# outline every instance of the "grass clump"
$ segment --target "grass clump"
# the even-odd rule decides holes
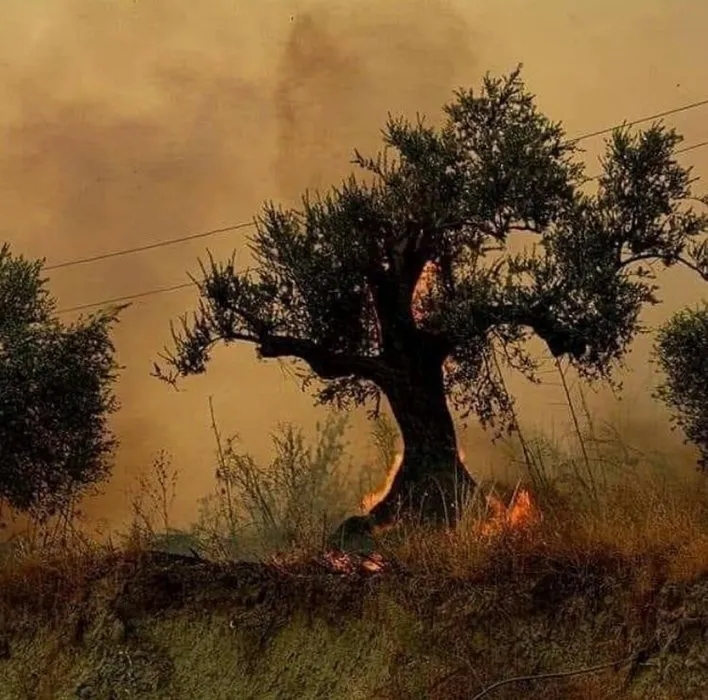
[[[336,570],[321,550],[323,526],[356,511],[361,490],[346,459],[345,422],[333,419],[320,427],[312,443],[290,425],[274,436],[274,459],[261,466],[233,441],[218,439],[218,490],[204,505],[200,522],[189,532],[170,528],[169,508],[176,483],[164,454],[157,464],[153,495],[146,481],[131,536],[119,543],[98,545],[80,536],[59,538],[53,546],[14,546],[0,565],[0,672],[9,683],[0,685],[0,699],[66,697],[99,698],[114,697],[205,698],[471,698],[504,678],[526,677],[496,688],[490,698],[641,698],[663,700],[701,697],[708,675],[708,485],[700,473],[679,475],[661,455],[636,449],[601,431],[580,451],[540,438],[529,439],[510,456],[526,469],[520,483],[482,483],[456,530],[433,530],[409,524],[375,534],[384,565],[382,571]],[[528,494],[526,517],[514,520],[498,504],[509,504],[514,492]],[[378,442],[381,472],[395,445],[383,428]],[[180,535],[188,557],[176,556],[175,541]]]
[[[213,426],[217,448],[216,491],[202,501],[199,520],[191,532],[209,556],[246,559],[260,558],[284,551],[312,552],[323,548],[330,531],[350,512],[358,508],[357,495],[363,486],[355,475],[352,461],[347,457],[346,416],[331,414],[324,423],[317,424],[314,439],[309,445],[302,429],[290,424],[281,425],[272,436],[273,457],[268,464],[260,464],[249,454],[242,450],[237,436],[222,440],[214,419]]]

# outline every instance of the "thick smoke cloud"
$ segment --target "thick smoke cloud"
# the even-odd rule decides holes
[[[50,264],[251,219],[266,198],[295,203],[305,188],[325,188],[349,173],[352,148],[375,152],[387,113],[436,116],[457,86],[477,84],[485,70],[507,71],[520,60],[543,109],[578,133],[703,97],[706,50],[699,31],[708,18],[705,3],[686,1],[540,3],[451,0],[230,1],[150,0],[99,3],[94,0],[5,0],[0,7],[0,208],[4,238],[27,256],[45,256]],[[192,518],[197,498],[211,486],[213,444],[209,432],[208,397],[212,394],[223,431],[239,431],[247,447],[260,456],[268,453],[268,435],[278,421],[295,421],[311,428],[321,414],[277,364],[258,364],[250,347],[219,349],[208,375],[185,382],[178,394],[147,376],[152,362],[169,337],[169,320],[190,309],[196,300],[190,291],[149,297],[126,311],[116,339],[125,370],[119,386],[123,407],[115,425],[122,441],[115,476],[105,496],[88,507],[90,512],[118,519],[126,513],[125,487],[162,446],[173,452],[182,475],[177,518]],[[63,307],[181,283],[208,246],[218,256],[244,250],[245,231],[51,273],[51,285]],[[699,283],[677,273],[665,309],[651,315],[651,323],[703,293]],[[535,390],[513,380],[523,411],[536,415],[556,397],[555,389]],[[493,456],[475,429],[462,440],[474,468]],[[691,141],[705,139],[705,118],[695,113],[674,120]],[[362,416],[354,417],[354,442],[362,442],[367,430]],[[646,363],[647,343],[638,348],[636,366]],[[635,388],[648,406],[641,370]],[[705,169],[706,158],[698,151],[691,160]],[[588,159],[595,159],[598,143],[588,143]]]

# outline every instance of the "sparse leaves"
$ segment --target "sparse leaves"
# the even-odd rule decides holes
[[[325,422],[317,427],[315,441],[309,445],[303,432],[291,425],[281,425],[272,437],[273,458],[268,464],[260,464],[244,450],[235,436],[225,441],[216,475],[219,492],[206,504],[201,519],[212,520],[220,536],[225,534],[232,540],[228,546],[242,554],[259,554],[296,547],[308,550],[321,542],[325,525],[340,519],[352,504],[342,497],[353,490],[349,486],[346,459],[346,419],[342,416],[330,415]]]
[[[708,239],[699,243],[695,243],[689,246],[688,255],[691,266],[702,276],[704,280],[708,281]],[[704,202],[708,207],[708,197]]]

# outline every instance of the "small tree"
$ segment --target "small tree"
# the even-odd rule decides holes
[[[531,332],[542,338],[555,357],[566,356],[589,378],[608,378],[638,330],[641,306],[657,302],[652,274],[645,261],[679,262],[686,246],[706,228],[707,220],[684,205],[690,194],[690,171],[676,162],[672,154],[681,137],[659,125],[635,136],[620,128],[610,139],[595,195],[586,193],[582,164],[575,161],[577,145],[566,140],[561,126],[540,115],[517,70],[505,78],[485,77],[481,92],[461,91],[444,110],[446,118],[439,128],[390,117],[384,132],[385,151],[372,160],[356,152],[354,162],[365,172],[363,180],[353,177],[323,196],[305,196],[299,212],[266,204],[251,243],[257,267],[238,272],[234,260],[202,266],[200,310],[174,334],[175,349],[164,357],[170,369],[156,373],[166,379],[204,372],[215,342],[250,342],[262,358],[292,357],[304,361],[303,380],[320,402],[344,406],[377,403],[386,396],[402,433],[404,458],[388,494],[371,511],[373,522],[392,520],[398,508],[433,519],[457,516],[460,495],[474,483],[460,462],[448,399],[466,417],[473,413],[486,425],[511,426],[512,408],[498,369],[505,364],[535,379],[536,362],[524,346]]]
[[[671,410],[673,422],[683,430],[688,440],[698,447],[701,455],[699,465],[708,471],[708,303],[699,308],[682,310],[660,329],[655,349],[655,356],[664,374],[664,379],[656,393]]]
[[[111,389],[117,368],[109,332],[119,311],[102,312],[65,326],[56,319],[56,305],[41,277],[42,262],[12,255],[7,244],[0,248],[0,496],[11,508],[40,517],[47,517],[68,504],[81,491],[105,478],[109,472],[111,453],[116,443],[107,425],[108,416],[118,407]]]

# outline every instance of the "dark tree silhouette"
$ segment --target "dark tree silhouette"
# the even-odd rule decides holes
[[[695,445],[700,451],[699,465],[708,473],[708,303],[694,309],[686,309],[676,314],[660,329],[655,347],[655,356],[664,374],[664,379],[657,391],[658,397],[663,400],[672,413],[672,421],[685,432],[687,440]]]
[[[388,495],[372,509],[370,522],[391,521],[398,507],[427,519],[456,518],[461,493],[475,484],[459,459],[449,402],[466,417],[474,413],[485,426],[509,427],[513,408],[498,373],[504,364],[535,378],[536,361],[525,349],[525,340],[535,332],[556,357],[567,356],[587,378],[607,378],[640,328],[638,317],[642,305],[657,302],[652,274],[645,261],[679,262],[686,246],[706,228],[706,219],[685,206],[690,193],[690,173],[672,158],[681,137],[659,125],[634,135],[624,128],[613,133],[602,162],[603,172],[592,195],[574,143],[566,141],[563,129],[538,112],[517,71],[504,78],[485,77],[480,92],[458,91],[440,127],[390,117],[383,134],[385,150],[373,160],[354,153],[363,178],[352,177],[325,195],[305,196],[299,211],[266,204],[251,242],[256,267],[238,272],[234,259],[202,265],[200,309],[174,333],[175,347],[162,357],[169,369],[155,369],[166,380],[203,372],[215,342],[253,342],[261,358],[297,358],[307,365],[302,378],[321,402],[343,407],[388,400],[402,433],[405,455]]]
[[[41,277],[42,262],[12,255],[8,245],[0,246],[0,502],[39,518],[51,515],[69,503],[83,490],[107,477],[115,441],[106,422],[118,405],[111,389],[117,370],[109,332],[119,311],[102,312],[68,325],[61,324],[56,317],[56,305]]]

